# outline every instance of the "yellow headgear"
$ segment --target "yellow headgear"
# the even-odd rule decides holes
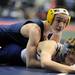
[[[62,8],[57,8],[55,9],[49,9],[47,16],[47,22],[51,25],[55,14],[61,13],[69,16],[69,18],[68,25],[70,21],[70,18],[69,13],[66,9]]]

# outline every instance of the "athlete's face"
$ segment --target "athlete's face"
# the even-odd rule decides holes
[[[54,20],[52,24],[53,29],[57,32],[59,32],[63,30],[67,25],[69,20],[69,17],[67,15],[61,14],[56,14]]]
[[[68,65],[72,65],[75,64],[75,53],[71,53],[67,55],[66,55],[65,59],[65,63]]]

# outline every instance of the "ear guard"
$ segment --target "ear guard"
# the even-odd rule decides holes
[[[67,15],[69,17],[68,24],[69,24],[71,16],[70,18],[69,13],[66,9],[62,8],[57,8],[55,9],[49,9],[48,11],[47,18],[47,22],[51,25],[53,21],[53,19],[56,13],[57,14],[61,13]]]

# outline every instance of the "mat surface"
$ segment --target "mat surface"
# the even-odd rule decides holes
[[[25,67],[21,67],[13,66],[14,67],[10,66],[1,66],[0,69],[0,75],[75,75],[73,74],[60,73],[52,73],[52,72],[41,69],[26,69]]]

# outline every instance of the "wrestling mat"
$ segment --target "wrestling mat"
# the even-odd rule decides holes
[[[8,65],[2,65],[0,66],[0,75],[72,75],[72,74],[66,74],[66,73],[58,73],[59,72],[49,71],[44,69],[36,69],[36,68],[32,68],[31,70],[30,68],[25,68],[25,66],[20,66],[18,65],[18,66],[8,66]],[[64,39],[71,35],[72,37],[75,37],[75,35],[74,35],[75,33],[74,33],[75,32],[75,26],[74,25],[71,25],[66,28],[64,33],[63,33],[63,37],[65,37]],[[8,24],[13,24],[19,21],[22,21],[22,20],[17,20],[12,18],[0,18],[0,25],[8,25]],[[68,36],[65,35],[68,33]],[[66,33],[65,33],[66,32]],[[68,32],[69,32],[69,33]],[[71,32],[72,32],[72,33]]]

